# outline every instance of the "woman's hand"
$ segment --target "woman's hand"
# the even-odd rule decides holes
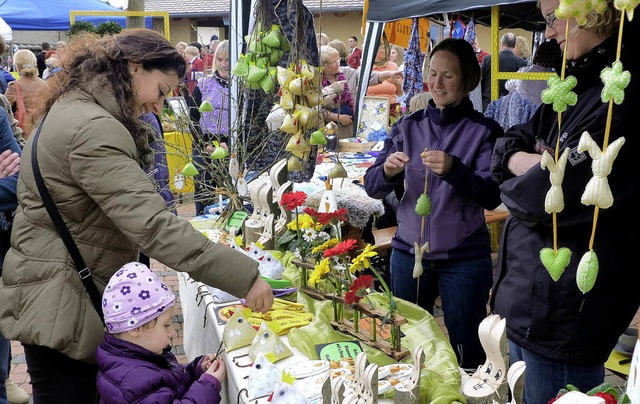
[[[6,178],[18,172],[20,167],[20,158],[19,154],[10,150],[6,150],[0,154],[0,178]]]
[[[264,280],[259,275],[245,297],[246,305],[255,311],[265,313],[270,310],[273,304],[273,294],[271,286]]]
[[[393,79],[402,79],[403,75],[403,71],[401,70],[388,70],[390,71],[386,71],[378,72],[378,82],[381,83],[386,80]]]
[[[426,167],[431,169],[435,174],[440,175],[445,175],[450,171],[453,164],[453,159],[446,153],[442,151],[434,150],[428,150],[421,153],[422,162]]]
[[[205,372],[213,376],[217,379],[222,383],[226,377],[226,366],[222,358],[218,357],[210,365]]]
[[[344,114],[339,114],[338,117],[338,122],[341,126],[345,126],[349,125],[353,123],[353,119],[351,116]]]
[[[384,173],[387,178],[392,178],[403,171],[405,167],[409,161],[409,156],[402,152],[396,152],[389,155],[385,161],[384,166],[383,164]]]
[[[533,153],[529,153],[521,151],[515,153],[508,158],[507,165],[508,169],[516,176],[519,176],[524,174],[532,167],[540,163],[542,157],[541,154]]]

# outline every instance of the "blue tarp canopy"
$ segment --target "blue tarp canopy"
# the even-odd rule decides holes
[[[70,26],[70,11],[108,11],[119,12],[123,10],[97,0],[0,0],[0,17],[14,30],[34,30],[67,31]],[[97,25],[107,21],[114,21],[125,27],[125,17],[108,17],[78,16],[75,21],[90,21]],[[150,28],[151,18],[146,18],[146,25]]]

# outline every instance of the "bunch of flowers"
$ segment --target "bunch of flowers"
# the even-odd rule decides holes
[[[293,213],[293,218],[287,225],[287,231],[278,241],[279,248],[283,251],[292,251],[299,260],[304,261],[311,255],[313,250],[317,247],[331,241],[332,236],[335,232],[334,228],[330,225],[331,219],[319,221],[307,212],[316,212],[312,209],[306,208],[302,214],[298,210],[303,206],[306,201],[307,195],[303,192],[290,192],[283,195],[280,204],[285,210]]]
[[[606,404],[631,404],[630,398],[625,394],[619,395],[617,390],[609,383],[604,383],[596,387],[584,394],[587,396],[596,396],[604,399]],[[580,389],[570,384],[564,389],[560,390],[557,396],[548,401],[548,404],[553,403],[565,394],[571,391],[578,391]]]

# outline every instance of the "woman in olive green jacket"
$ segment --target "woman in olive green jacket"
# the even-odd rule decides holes
[[[193,278],[238,296],[245,296],[249,306],[259,311],[268,311],[273,301],[270,287],[259,277],[255,261],[223,245],[212,242],[167,210],[164,200],[157,193],[140,166],[151,161],[147,129],[137,117],[148,112],[161,113],[164,98],[183,76],[186,69],[184,60],[163,36],[152,30],[128,30],[115,37],[75,39],[66,53],[65,69],[52,79],[43,109],[45,115],[37,147],[39,167],[46,185],[101,293],[112,274],[126,263],[136,260],[140,251],[179,271],[188,272]],[[22,170],[18,183],[19,206],[15,218],[10,251],[6,255],[0,291],[0,331],[8,338],[23,342],[35,402],[88,403],[95,399],[95,350],[102,338],[104,330],[70,257],[45,208],[35,183],[31,162],[32,135],[24,150]]]

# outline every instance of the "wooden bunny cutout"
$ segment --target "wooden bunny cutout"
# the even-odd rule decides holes
[[[395,386],[394,403],[401,404],[418,404],[420,401],[420,383],[421,371],[425,361],[425,355],[424,350],[421,346],[417,346],[413,351],[412,356],[414,365],[413,370],[409,377]]]

